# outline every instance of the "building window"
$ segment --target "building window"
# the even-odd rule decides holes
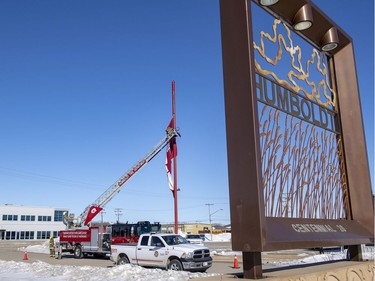
[[[68,212],[67,211],[57,210],[55,210],[54,215],[54,221],[56,222],[63,221],[63,216],[64,212]]]
[[[35,215],[21,215],[21,221],[35,221]]]
[[[15,240],[16,238],[16,232],[14,231],[7,231],[5,237],[6,240]]]
[[[51,221],[51,216],[38,216],[38,221]]]
[[[18,215],[3,215],[2,218],[3,221],[17,221],[18,219]]]
[[[37,239],[48,239],[50,237],[51,233],[50,231],[38,231],[37,234]]]
[[[34,238],[34,231],[4,231],[0,232],[0,240],[33,240]]]
[[[32,231],[21,231],[17,233],[17,238],[21,240],[25,240],[34,239],[34,232]]]

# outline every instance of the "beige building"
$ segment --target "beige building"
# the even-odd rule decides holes
[[[179,231],[186,233],[193,234],[197,234],[210,233],[211,231],[211,225],[209,224],[195,223],[182,223],[184,224],[179,224],[178,227]],[[162,232],[166,232],[173,233],[174,231],[174,224],[163,224],[162,227]]]

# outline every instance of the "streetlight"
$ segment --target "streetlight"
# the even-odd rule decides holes
[[[106,213],[104,209],[102,209],[101,212],[101,224],[103,227],[103,215]]]
[[[213,215],[218,212],[224,210],[222,209],[216,210],[215,212],[211,213],[210,207],[214,205],[215,204],[207,204],[209,203],[205,204],[208,206],[209,218],[210,229],[211,237],[211,242],[213,238],[212,235],[212,218],[211,220],[212,215]]]

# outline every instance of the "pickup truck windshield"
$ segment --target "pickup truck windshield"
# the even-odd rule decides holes
[[[168,245],[172,245],[185,244],[189,243],[186,239],[179,235],[169,235],[167,236],[163,236],[163,238]]]

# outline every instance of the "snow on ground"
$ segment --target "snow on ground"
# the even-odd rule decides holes
[[[336,252],[335,251],[317,255],[311,256],[305,258],[284,262],[286,261],[279,261],[271,262],[271,264],[273,264],[277,266],[289,266],[294,265],[309,264],[333,261],[345,260],[346,258],[347,250]],[[374,260],[374,247],[366,247],[366,248],[363,253],[363,259],[366,260]]]
[[[52,265],[40,261],[32,263],[28,263],[9,261],[0,261],[0,280],[34,281],[39,280],[78,280],[82,281],[89,280],[106,280],[115,281],[113,280],[152,281],[164,280],[173,281],[188,280],[192,278],[215,275],[216,274],[180,272],[174,271],[169,271],[158,269],[147,269],[137,266],[126,264],[128,265],[115,266],[110,268],[87,266],[70,266]]]
[[[39,253],[48,254],[50,253],[49,248],[49,240],[47,240],[40,245],[30,245],[26,247],[18,248],[18,251],[26,251],[30,253]],[[55,243],[59,241],[59,239],[57,238],[55,238]]]
[[[29,263],[9,261],[0,261],[0,280],[34,281],[39,280],[45,281],[50,280],[78,280],[82,281],[89,280],[104,280],[113,281],[117,280],[148,281],[181,281],[206,276],[213,276],[217,274],[168,271],[159,269],[148,269],[132,265],[124,265],[107,268],[103,267],[58,265],[51,265],[47,263],[39,261],[33,263]],[[333,251],[323,254],[311,256],[305,253],[299,254],[300,259],[289,261],[280,261],[266,262],[278,266],[286,266],[321,262],[346,259],[346,251]],[[49,254],[49,240],[39,245],[32,245],[17,249],[20,251],[24,251]],[[211,251],[212,255],[241,256],[242,252],[236,252],[229,249],[223,250]],[[374,247],[364,247],[364,260],[374,260]],[[212,236],[212,241],[216,241],[226,242],[230,241],[230,234],[221,234]],[[210,241],[212,235],[207,235],[206,241]]]
[[[4,261],[0,260],[0,280],[34,281],[39,280],[45,281],[50,280],[78,280],[82,281],[89,280],[107,280],[111,281],[120,280],[124,281],[128,280],[135,281],[139,280],[142,281],[162,281],[182,281],[189,280],[193,278],[214,276],[218,274],[202,273],[198,273],[170,271],[159,269],[151,269],[133,265],[121,265],[108,268],[102,267],[85,266],[53,265],[39,261],[31,263],[8,261]],[[18,248],[19,251],[26,251],[29,253],[36,253],[49,254],[49,240],[47,240],[39,245],[30,245],[25,247]],[[57,243],[58,237],[55,241]]]
[[[218,242],[230,242],[231,240],[231,233],[222,233],[220,234],[213,234],[212,237],[212,241],[211,239],[211,235],[209,234],[205,234],[205,241]]]

